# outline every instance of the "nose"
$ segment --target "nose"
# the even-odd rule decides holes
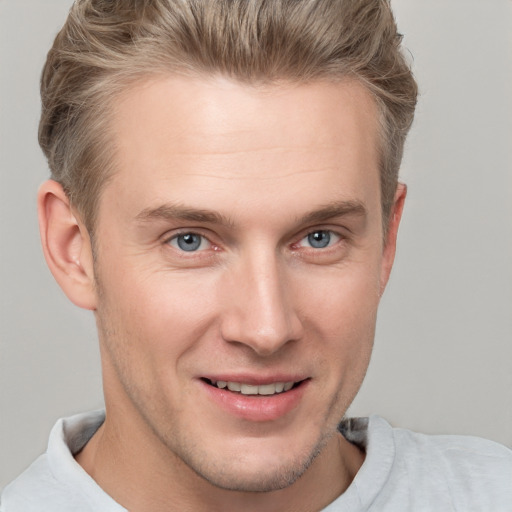
[[[278,352],[285,344],[302,338],[303,326],[295,305],[296,300],[286,281],[286,270],[282,266],[274,254],[266,256],[251,257],[240,263],[236,272],[231,272],[229,278],[225,279],[224,297],[222,298],[227,306],[224,312],[221,325],[223,339],[232,343],[238,343],[249,347],[260,356],[269,356]]]

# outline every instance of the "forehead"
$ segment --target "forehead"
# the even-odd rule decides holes
[[[353,81],[338,83],[319,81],[307,84],[284,84],[256,87],[217,77],[208,79],[165,77],[151,80],[129,89],[120,97],[115,107],[112,129],[115,143],[117,171],[105,191],[105,195],[115,195],[117,207],[141,211],[171,201],[185,202],[192,206],[217,210],[233,207],[242,201],[245,208],[260,204],[263,197],[267,198],[266,208],[277,208],[287,196],[290,207],[300,216],[299,206],[309,202],[328,203],[342,199],[364,202],[379,199],[377,109],[371,96],[361,85]]]
[[[151,148],[148,144],[151,138],[156,145],[164,140],[180,153],[189,150],[196,152],[200,143],[203,152],[216,152],[224,144],[229,144],[234,136],[240,150],[253,149],[260,143],[270,146],[279,144],[278,132],[287,143],[287,136],[292,131],[297,146],[324,145],[340,145],[364,126],[366,132],[369,124],[373,126],[369,138],[373,138],[376,127],[377,110],[372,97],[363,86],[354,80],[333,81],[316,81],[304,84],[284,83],[260,86],[242,83],[219,77],[191,78],[171,76],[144,81],[127,89],[118,99],[115,108],[114,129],[118,142],[128,141],[145,129],[147,136],[137,147],[122,145],[123,151]],[[318,131],[318,124],[326,128]],[[258,140],[253,140],[257,132]]]

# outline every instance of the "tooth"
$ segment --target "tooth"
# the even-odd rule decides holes
[[[286,391],[290,390],[293,386],[294,383],[292,382],[288,382],[284,384],[284,391]]]
[[[222,390],[227,387],[230,391],[239,392],[245,395],[272,395],[278,393],[289,391],[293,386],[295,382],[281,382],[257,386],[258,385],[252,385],[236,382],[216,381],[212,381],[212,383]]]
[[[235,391],[239,392],[241,391],[241,387],[240,383],[233,382],[229,382],[228,381],[227,386],[230,391]]]
[[[285,384],[283,383],[276,383],[275,385],[275,389],[276,393],[281,393],[284,389]]]
[[[240,389],[242,394],[247,395],[254,395],[258,394],[258,386],[255,386],[246,384],[242,384]]]
[[[269,384],[267,385],[262,385],[258,386],[258,393],[261,395],[270,395],[275,394],[276,390],[276,384]]]

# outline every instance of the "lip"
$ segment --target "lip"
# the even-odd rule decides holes
[[[288,374],[283,373],[279,374],[275,374],[264,376],[260,375],[242,374],[222,374],[202,375],[201,378],[216,382],[220,381],[231,382],[238,382],[253,385],[265,385],[277,382],[300,382],[305,380],[309,377],[295,374]]]
[[[212,381],[241,382],[253,385],[263,385],[278,382],[302,382],[299,386],[293,388],[289,391],[269,396],[263,395],[245,395],[218,388],[199,378],[199,382],[210,401],[229,414],[242,419],[253,422],[265,422],[274,421],[285,416],[299,406],[301,400],[311,380],[308,379],[286,376],[259,377],[224,375],[217,375],[213,377],[203,377]]]

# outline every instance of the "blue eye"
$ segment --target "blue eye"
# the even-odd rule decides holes
[[[340,236],[336,234],[331,231],[325,230],[318,230],[310,233],[300,242],[302,246],[306,245],[306,244],[315,249],[322,249],[326,248],[340,240]]]
[[[183,251],[190,252],[198,251],[200,249],[204,249],[208,243],[204,237],[198,234],[194,233],[185,233],[176,236],[169,241],[170,245],[174,247]]]

